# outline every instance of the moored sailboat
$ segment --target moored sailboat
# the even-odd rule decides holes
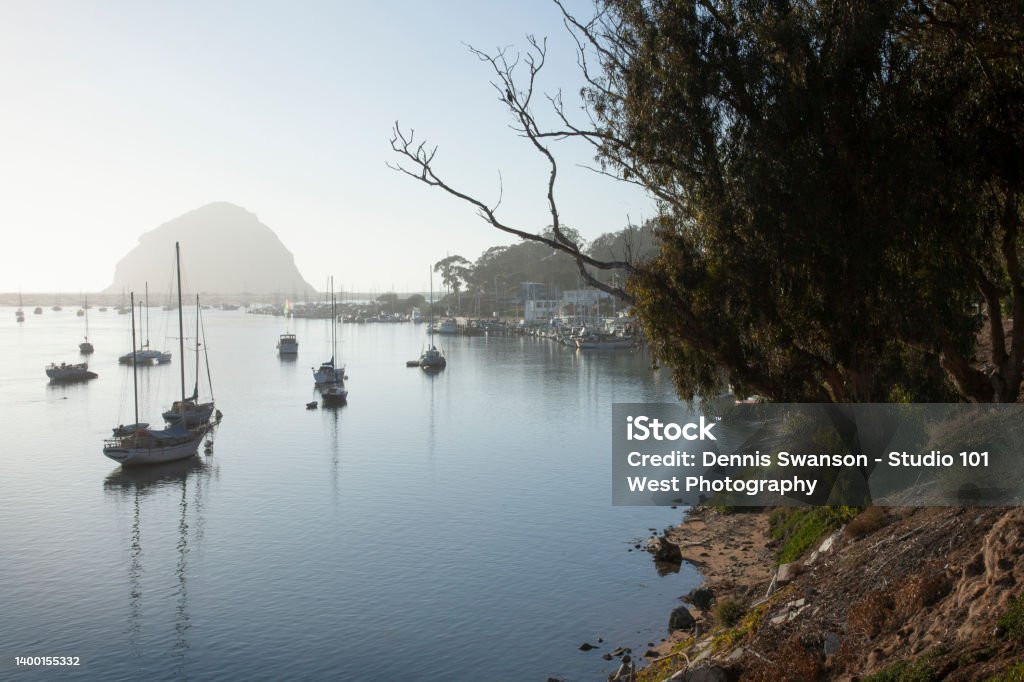
[[[200,359],[199,350],[202,345],[205,354],[205,343],[201,343],[200,338],[201,321],[200,314],[201,308],[198,295],[196,301],[196,325],[195,384],[192,396],[180,401],[175,401],[170,409],[161,414],[167,424],[182,424],[189,428],[195,428],[208,426],[215,411],[215,404],[212,397],[212,381],[210,386],[211,392],[211,399],[207,402],[199,402],[199,375]],[[207,375],[209,379],[209,365],[207,360]]]
[[[79,344],[79,349],[81,354],[92,354],[94,351],[94,346],[89,340],[88,311],[88,301],[86,296],[85,301],[85,305],[83,309],[85,312],[86,333],[83,342]]]
[[[430,338],[428,348],[423,351],[420,357],[419,366],[426,371],[434,371],[442,369],[446,367],[446,359],[442,351],[434,345],[433,337],[435,330],[433,320],[433,302],[432,279],[432,270],[430,276],[430,292],[429,313],[430,319],[428,325],[429,336]]]
[[[114,430],[114,437],[104,442],[103,452],[107,457],[124,465],[154,464],[182,459],[195,455],[201,442],[213,425],[207,424],[188,429],[185,416],[187,401],[185,393],[184,366],[181,366],[181,399],[176,404],[179,408],[180,421],[161,430],[151,429],[140,422],[138,412],[138,394],[137,363],[132,363],[135,416],[135,423],[129,427],[119,427]],[[181,310],[180,248],[176,242],[176,256],[179,320],[179,351],[184,356],[183,320]],[[135,357],[136,341],[134,318],[134,298],[132,294],[132,356]]]
[[[331,277],[330,285],[332,300],[332,326],[331,331],[332,353],[331,359],[323,363],[320,367],[312,369],[314,380],[316,384],[326,384],[335,382],[344,377],[344,366],[340,367],[335,367],[336,349],[336,338],[337,316],[334,300],[333,277]]]
[[[332,302],[332,350],[331,367],[334,371],[334,378],[326,382],[326,386],[321,392],[321,397],[325,406],[335,406],[343,404],[347,401],[348,392],[344,383],[345,366],[334,368],[334,359],[337,355],[336,343],[337,339],[336,329],[337,325],[336,299],[333,289],[333,277],[332,279],[331,290]]]

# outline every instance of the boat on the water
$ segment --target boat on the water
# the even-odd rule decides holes
[[[419,366],[426,370],[434,370],[446,367],[446,359],[442,351],[432,344],[429,348],[425,349],[421,355],[419,362]]]
[[[22,308],[22,296],[19,290],[19,303],[18,308],[15,313],[16,317],[16,321],[20,323],[24,321],[25,317],[24,312]]]
[[[634,338],[620,336],[613,334],[602,334],[590,332],[591,333],[584,333],[575,339],[576,348],[582,350],[618,350],[629,349],[635,346]]]
[[[195,455],[203,436],[194,432],[181,425],[174,425],[162,430],[142,428],[128,434],[105,440],[103,451],[107,457],[124,465],[155,464],[183,459]]]
[[[148,295],[148,281],[145,292],[145,317],[142,316],[141,310],[142,304],[140,304],[140,324],[143,328],[143,332],[145,336],[145,341],[138,349],[119,357],[119,364],[139,364],[143,366],[155,364],[169,364],[172,360],[172,353],[165,351],[151,349],[149,336],[150,332]],[[134,312],[134,303],[130,309]]]
[[[38,306],[34,308],[33,313],[35,315],[40,315],[44,312],[42,308]]]
[[[89,340],[88,313],[88,303],[86,297],[84,311],[85,309],[85,317],[86,331],[84,340],[79,346],[80,353],[86,355],[94,353],[94,346]]]
[[[324,384],[336,381],[344,374],[344,367],[339,368],[335,366],[335,359],[333,355],[331,359],[321,364],[320,368],[312,368],[314,380],[316,384]]]
[[[137,363],[133,363],[132,371],[134,395],[135,421],[131,427],[120,426],[114,430],[114,437],[104,441],[103,454],[125,466],[156,464],[188,458],[195,455],[202,440],[211,430],[215,423],[209,423],[193,428],[187,427],[184,415],[188,400],[185,394],[184,365],[181,369],[181,399],[177,403],[182,419],[164,429],[153,429],[140,422],[138,412],[138,386]],[[181,303],[180,246],[176,243],[175,247],[179,309]],[[132,356],[135,356],[136,337],[134,315],[134,297],[132,293]],[[179,352],[184,355],[183,319],[179,311]]]
[[[182,423],[191,429],[208,425],[215,411],[215,405],[212,395],[212,383],[210,387],[211,399],[206,402],[199,402],[200,347],[203,347],[205,358],[205,343],[200,342],[201,319],[200,314],[201,308],[198,295],[196,301],[196,343],[195,366],[195,384],[192,396],[183,400],[175,401],[170,409],[162,413],[165,422],[172,425]],[[209,367],[207,362],[208,376],[209,378]],[[218,420],[221,413],[217,412]]]
[[[72,364],[63,362],[59,364],[53,363],[46,367],[46,374],[53,382],[65,382],[80,381],[95,378],[99,375],[89,370],[87,363],[78,363]]]
[[[298,351],[298,343],[296,335],[288,332],[280,335],[277,345],[277,348],[279,355],[296,355]]]
[[[446,368],[446,359],[442,351],[435,346],[433,339],[435,328],[432,317],[433,309],[432,272],[431,270],[430,285],[430,319],[428,325],[428,332],[430,336],[429,346],[420,355],[419,366],[426,371],[436,371]]]
[[[334,375],[332,379],[326,382],[324,388],[321,392],[321,396],[324,406],[337,406],[346,403],[348,392],[345,386],[345,367],[334,368],[334,359],[337,355],[337,323],[336,300],[333,288],[333,277],[331,283],[332,313],[332,356],[330,365]]]
[[[332,327],[331,332],[332,354],[331,359],[321,364],[319,368],[312,368],[314,380],[316,384],[326,384],[343,380],[345,367],[335,367],[336,350],[337,322],[336,306],[334,299],[333,278],[332,276],[330,284],[332,300]]]
[[[457,321],[452,318],[443,318],[436,326],[432,325],[431,332],[443,335],[453,335],[458,334],[459,331]]]

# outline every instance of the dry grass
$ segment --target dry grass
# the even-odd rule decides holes
[[[847,524],[845,534],[852,539],[858,539],[875,531],[881,528],[887,524],[889,520],[889,516],[883,508],[871,506],[867,508]]]
[[[808,682],[820,679],[823,673],[822,664],[818,656],[810,651],[798,638],[794,637],[788,640],[771,656],[770,660],[755,659],[740,678],[743,682]]]

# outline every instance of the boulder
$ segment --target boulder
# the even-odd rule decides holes
[[[696,623],[696,621],[686,606],[677,606],[671,613],[668,628],[670,632],[676,630],[689,630],[693,628]]]
[[[795,562],[781,564],[778,568],[774,582],[776,587],[779,587],[788,583],[796,577],[797,573],[797,566]]]
[[[839,635],[834,632],[827,632],[823,638],[823,649],[826,656],[834,655],[839,652],[841,641]]]
[[[701,611],[706,612],[710,610],[714,600],[714,593],[710,588],[704,587],[691,590],[686,599]]]
[[[654,560],[658,562],[681,564],[683,559],[679,546],[669,541],[663,537],[656,537],[649,540],[648,549],[654,556]]]
[[[693,669],[688,671],[686,675],[682,678],[686,682],[729,682],[729,674],[724,668],[712,665]]]

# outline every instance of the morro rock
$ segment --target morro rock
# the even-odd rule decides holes
[[[134,248],[117,263],[112,284],[106,289],[106,293],[120,293],[126,289],[140,291],[146,281],[152,291],[162,291],[170,285],[174,267],[174,242],[181,242],[186,289],[193,292],[212,294],[281,294],[287,296],[298,296],[315,293],[295,266],[294,257],[270,228],[259,221],[256,215],[232,203],[218,202],[198,208],[143,234]]]

